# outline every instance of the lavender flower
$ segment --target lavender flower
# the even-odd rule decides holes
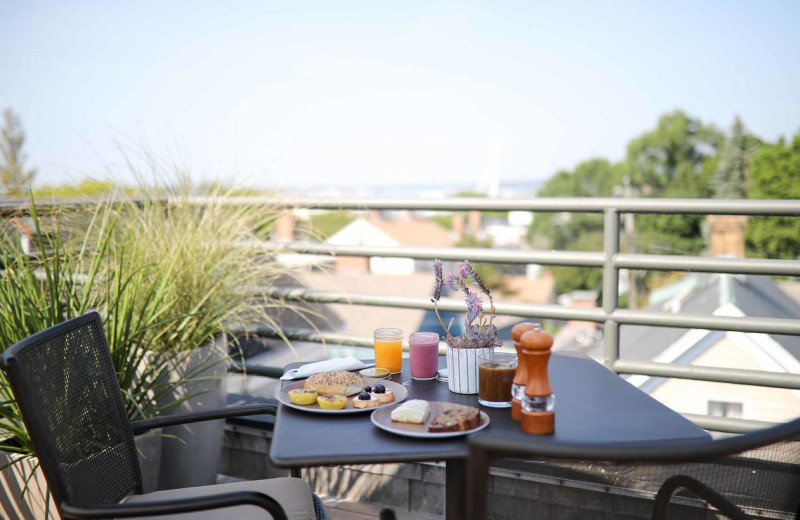
[[[479,318],[483,310],[482,305],[483,301],[477,293],[469,291],[466,298],[467,310],[467,315],[465,321],[465,330],[469,330],[471,328],[473,321]]]
[[[438,259],[434,259],[433,267],[435,278],[434,296],[431,301],[434,303],[438,302],[441,297],[441,295],[443,288],[443,271],[442,262]]]
[[[498,347],[500,343],[497,338],[497,329],[493,322],[495,310],[490,292],[467,259],[461,264],[456,272],[443,275],[441,260],[435,260],[433,265],[435,278],[434,297],[432,301],[437,316],[446,333],[446,340],[451,347],[462,348]],[[450,333],[452,321],[446,326],[443,322],[438,309],[438,303],[444,284],[455,292],[462,291],[465,295],[467,310],[465,318],[465,331],[461,336],[455,337]],[[489,299],[491,313],[488,317],[483,314],[483,301],[478,292],[473,291],[467,286],[470,282],[479,288]]]
[[[462,270],[465,274],[463,276],[472,280],[473,282],[482,292],[488,296],[490,296],[490,292],[482,280],[467,259],[461,265]]]
[[[446,277],[446,281],[447,285],[452,291],[457,292],[461,289],[459,285],[461,281],[460,277],[454,273],[448,273]]]

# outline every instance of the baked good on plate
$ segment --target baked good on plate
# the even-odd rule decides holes
[[[390,415],[391,420],[397,422],[417,424],[423,424],[428,415],[430,410],[430,406],[428,402],[424,400],[410,400],[403,403],[393,410]]]
[[[382,403],[375,395],[365,391],[363,391],[357,396],[352,399],[352,403],[355,408],[369,408],[378,406]]]
[[[427,430],[432,433],[439,432],[466,431],[477,427],[480,423],[480,410],[471,406],[466,408],[456,408],[446,410],[436,415]]]
[[[387,403],[394,402],[395,398],[392,390],[388,389],[382,384],[378,383],[380,384],[376,384],[372,390],[372,392],[381,403]]]
[[[313,404],[317,402],[318,393],[316,390],[294,389],[288,392],[291,402],[298,405],[309,405]]]
[[[343,371],[331,371],[313,374],[304,382],[304,390],[315,390],[321,395],[342,395],[346,396],[358,393],[363,387],[363,381],[360,376],[351,372]]]
[[[322,395],[317,398],[317,402],[321,409],[329,409],[333,410],[344,409],[347,404],[347,397],[340,395]]]

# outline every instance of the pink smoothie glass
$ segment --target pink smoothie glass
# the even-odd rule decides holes
[[[423,380],[427,380],[436,378],[438,371],[439,337],[438,333],[424,332],[416,332],[409,335],[409,351],[411,375],[413,379]]]

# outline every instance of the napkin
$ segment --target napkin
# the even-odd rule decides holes
[[[306,364],[296,369],[290,369],[279,379],[284,380],[289,380],[301,378],[306,378],[315,373],[338,370],[348,371],[366,368],[368,366],[374,366],[374,364],[367,365],[354,357],[345,357]]]

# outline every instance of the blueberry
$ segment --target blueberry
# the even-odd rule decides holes
[[[374,386],[373,392],[377,394],[381,394],[385,393],[385,389],[384,385],[380,384],[378,384]]]
[[[371,399],[371,395],[367,392],[365,391],[363,391],[359,394],[358,398],[359,400],[366,401]]]
[[[370,386],[366,386],[363,388],[363,392],[368,392],[366,393],[372,392],[372,387]]]

